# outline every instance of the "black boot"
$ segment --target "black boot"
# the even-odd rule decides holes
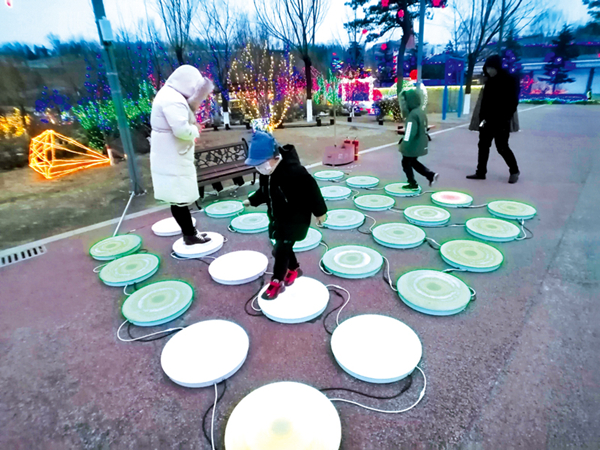
[[[486,179],[486,175],[478,174],[480,173],[474,173],[476,174],[466,176],[467,179],[481,180],[485,180]]]
[[[189,236],[183,236],[184,241],[185,245],[189,245],[204,244],[212,240],[210,239],[212,238],[207,237],[206,233],[198,233],[198,231],[195,235]]]

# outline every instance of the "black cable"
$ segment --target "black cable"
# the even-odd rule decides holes
[[[349,392],[361,395],[372,399],[385,400],[389,400],[394,399],[398,397],[404,393],[411,387],[412,383],[412,373],[410,375],[399,381],[404,383],[404,385],[398,393],[391,396],[377,396],[368,394],[355,390],[347,388],[336,388],[338,387],[326,388],[320,389],[321,392],[334,391],[342,391]]]
[[[260,287],[257,292],[256,292],[245,302],[244,309],[247,315],[255,317],[261,316],[265,315],[261,312],[258,312],[253,310],[251,306],[252,311],[248,310],[248,306],[254,299],[254,298],[258,296],[264,285],[264,277],[263,275],[260,279]]]
[[[361,228],[365,225],[363,222],[363,225],[359,226],[357,229],[358,232],[362,234],[369,235],[373,234],[371,229],[367,232],[361,231]],[[371,218],[374,222],[371,228],[376,224],[376,220],[373,218]],[[366,220],[365,221],[366,223]]]
[[[530,233],[530,235],[529,237],[525,237],[524,240],[531,239],[534,237],[534,233],[522,224],[521,223],[522,228],[528,232]]]
[[[211,446],[211,449],[213,444],[209,434],[207,431],[205,426],[206,418],[212,409],[214,405],[214,402],[206,411],[203,417],[202,426],[204,436]],[[227,386],[226,381],[227,380],[223,380],[223,390],[220,395],[217,396],[217,404],[222,398],[226,391]],[[221,383],[217,384],[217,388],[218,390],[218,385]],[[216,445],[215,448],[219,448]]]
[[[133,336],[131,332],[131,328],[133,324],[130,322],[128,322],[127,331],[127,333],[130,339],[136,339],[135,342],[150,342],[158,340],[163,339],[181,330],[178,330],[180,329],[169,331],[171,332],[161,334],[161,335],[151,337],[142,339],[137,339]]]
[[[325,315],[324,319],[323,320],[323,326],[326,332],[330,335],[334,333],[329,331],[326,325],[326,322],[329,316],[335,312],[343,306],[345,302],[344,298],[340,293],[333,289],[328,289],[332,292],[338,296],[342,299],[342,303],[338,306]]]

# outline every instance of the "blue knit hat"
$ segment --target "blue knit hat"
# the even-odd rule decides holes
[[[253,135],[249,148],[248,157],[245,162],[246,165],[253,166],[257,166],[278,155],[279,153],[279,145],[273,136],[266,132],[260,130],[256,130]]]

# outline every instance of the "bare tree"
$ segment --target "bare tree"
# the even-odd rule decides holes
[[[329,5],[329,0],[253,0],[256,10],[258,19],[261,24],[271,35],[280,40],[287,46],[292,47],[297,51],[305,66],[307,106],[307,121],[312,121],[312,62],[310,51],[315,42],[316,32],[326,16]]]
[[[156,7],[165,27],[167,38],[176,55],[177,60],[180,65],[184,64],[184,52],[190,40],[190,30],[192,22],[197,12],[198,6],[202,0],[156,0]]]

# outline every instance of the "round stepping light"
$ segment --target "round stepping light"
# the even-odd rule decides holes
[[[488,272],[493,271],[499,268],[503,261],[503,256],[501,252],[487,244],[475,241],[465,240],[453,240],[447,242],[441,246],[440,251],[443,260],[450,265],[459,269],[474,272]]]
[[[159,257],[153,254],[136,254],[123,257],[113,261],[104,266],[99,274],[100,279],[106,284],[110,286],[126,286],[146,280],[156,273],[159,267],[160,261]]]
[[[441,208],[427,205],[417,205],[406,208],[404,211],[404,216],[407,221],[415,225],[426,227],[442,226],[448,223],[451,216],[449,212]]]
[[[328,201],[342,200],[349,198],[352,192],[349,188],[342,186],[327,186],[321,188],[321,193],[324,199]]]
[[[159,221],[154,224],[151,229],[157,236],[166,237],[175,236],[181,234],[182,232],[180,227],[174,218],[170,217]],[[196,218],[192,216],[193,225],[196,226]]]
[[[355,176],[347,179],[346,182],[349,187],[354,188],[373,188],[378,185],[380,181],[377,177],[369,176]]]
[[[417,247],[423,243],[426,237],[426,235],[424,231],[417,227],[409,224],[399,223],[389,223],[380,225],[374,228],[372,234],[376,242],[386,247],[400,249],[405,249]]]
[[[203,244],[186,245],[183,238],[178,239],[173,245],[172,249],[180,258],[200,258],[214,253],[221,249],[224,242],[224,238],[221,234],[212,232],[206,232],[207,237],[211,239],[211,240]]]
[[[341,423],[338,412],[332,403],[323,393],[312,387],[301,383],[284,381],[270,384],[260,387],[249,394],[235,407],[228,420],[225,431],[225,448],[229,450],[243,449],[252,450],[339,450],[341,443]]]
[[[208,217],[215,218],[226,218],[234,216],[241,213],[244,209],[243,203],[241,201],[233,200],[226,200],[224,201],[218,201],[213,203],[209,205],[205,208],[205,212]]]
[[[340,180],[344,177],[344,173],[342,171],[334,170],[325,170],[323,171],[319,171],[314,174],[314,178],[321,181],[336,181]]]
[[[294,244],[293,249],[294,252],[302,252],[311,250],[319,246],[322,240],[322,233],[314,228],[310,227],[307,234],[306,238],[300,241],[298,241]],[[275,240],[271,240],[272,244],[275,245]]]
[[[122,307],[123,316],[130,322],[137,326],[146,327],[160,325],[173,320],[185,313],[192,303],[193,295],[193,288],[188,283],[174,280],[156,282],[144,287],[130,295],[125,301]]]
[[[360,209],[370,211],[381,211],[388,210],[395,205],[395,200],[388,196],[371,194],[373,195],[365,195],[359,196],[354,199],[355,206]]]
[[[263,232],[268,230],[269,226],[269,220],[267,214],[262,212],[260,213],[251,213],[239,215],[232,220],[230,225],[233,230],[240,233],[250,234]]]
[[[286,287],[284,291],[278,295],[275,300],[265,300],[261,297],[268,285],[261,290],[258,296],[258,304],[264,314],[273,321],[289,324],[301,323],[309,321],[321,315],[326,308],[329,300],[329,292],[325,285],[318,281],[308,277],[303,276],[295,280],[292,286]]]
[[[336,230],[348,230],[358,228],[365,222],[365,215],[355,210],[345,209],[334,209],[327,212],[327,219],[323,224],[324,227]]]
[[[89,251],[91,257],[97,260],[108,261],[120,258],[134,253],[140,249],[142,245],[142,239],[140,236],[132,234],[128,234],[107,238],[102,240],[93,245]]]
[[[224,320],[206,320],[189,326],[174,335],[167,343],[163,349],[161,356],[161,366],[166,375],[175,383],[186,387],[195,388],[210,386],[232,376],[244,364],[249,348],[249,338],[245,330],[235,323]]]
[[[467,221],[465,225],[469,234],[481,239],[494,242],[507,242],[515,240],[520,233],[520,229],[515,225],[504,220],[489,218],[474,218]]]
[[[456,277],[447,273],[433,270],[415,270],[402,275],[397,282],[397,287],[400,298],[409,307],[419,312],[430,315],[443,316],[457,314],[465,309],[472,297],[468,286],[462,281]]]
[[[527,220],[533,218],[536,214],[536,209],[532,206],[519,202],[513,201],[502,200],[489,203],[487,207],[490,214],[504,219],[521,220]]]
[[[381,268],[383,264],[383,258],[379,252],[368,247],[353,245],[347,245],[334,248],[326,252],[322,259],[323,266],[333,274],[342,278],[356,279],[369,277],[375,275]]]
[[[210,265],[208,271],[213,280],[220,284],[229,285],[239,285],[254,281],[264,274],[268,265],[268,259],[264,254],[254,251],[236,251],[221,256],[214,260]]]
[[[464,193],[452,191],[440,191],[432,194],[431,197],[432,202],[440,206],[452,208],[469,207],[473,202],[473,198],[469,195]]]
[[[387,316],[370,314],[356,316],[346,320],[335,329],[331,338],[331,346],[335,359],[344,371],[360,380],[372,383],[391,383],[402,379],[411,374],[418,364],[422,355],[422,347],[420,339],[412,329],[399,320]]]
[[[416,196],[421,194],[422,190],[420,186],[415,190],[409,190],[404,188],[409,185],[406,183],[393,183],[385,186],[384,189],[386,193],[393,196],[406,197]]]

